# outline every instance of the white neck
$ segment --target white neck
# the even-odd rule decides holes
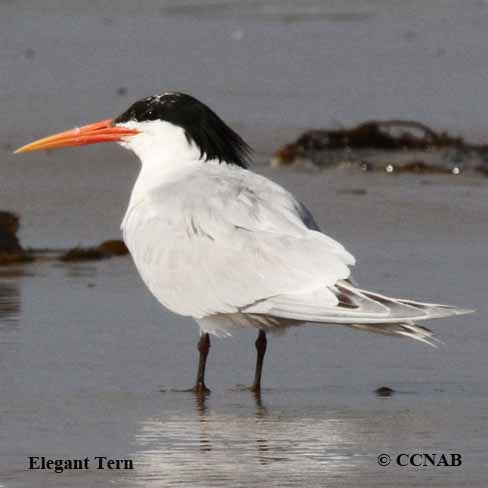
[[[121,143],[122,146],[133,151],[141,161],[141,169],[131,194],[129,209],[139,201],[152,189],[166,181],[174,178],[183,171],[187,171],[194,166],[197,170],[202,156],[199,149],[193,144],[188,141],[183,129],[165,121],[158,120],[145,122],[126,122],[123,126],[137,129],[141,132]]]

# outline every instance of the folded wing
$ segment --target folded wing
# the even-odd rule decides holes
[[[209,165],[205,170],[188,175],[183,179],[156,189],[143,201],[129,211],[123,223],[124,237],[144,281],[156,297],[167,307],[177,313],[198,319],[225,314],[251,314],[283,319],[283,323],[296,322],[337,323],[385,334],[404,335],[425,341],[432,334],[427,329],[414,325],[415,321],[460,314],[466,311],[443,305],[423,303],[388,297],[354,287],[348,280],[354,259],[339,243],[319,231],[310,213],[285,190],[263,177],[241,170],[222,175],[222,168],[217,171]]]
[[[316,225],[308,211],[287,192],[267,179],[246,171],[231,172],[223,177],[220,167],[218,172],[202,171],[189,175],[183,180],[157,188],[142,201],[129,210],[123,223],[124,237],[142,277],[155,296],[166,306],[177,313],[197,318],[220,313],[235,313],[272,297],[320,289],[322,300],[330,306],[338,305],[338,299],[331,289],[337,281],[347,279],[354,259],[339,243],[316,230]]]

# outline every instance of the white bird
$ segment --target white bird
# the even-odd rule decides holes
[[[250,152],[247,144],[208,107],[189,95],[171,92],[139,100],[120,116],[44,138],[18,149],[17,153],[35,150],[113,141],[134,152],[141,161],[141,170],[132,191],[129,204],[121,226],[124,238],[143,281],[160,303],[175,313],[195,318],[201,330],[198,346],[200,359],[194,392],[208,392],[204,378],[206,361],[210,345],[209,334],[228,335],[235,329],[249,327],[258,329],[256,370],[252,390],[260,391],[262,366],[266,347],[266,334],[306,323],[340,324],[376,333],[409,337],[432,345],[432,331],[414,322],[466,313],[470,311],[448,306],[387,297],[352,285],[350,268],[356,260],[341,244],[321,232],[308,209],[285,189],[268,179],[249,170],[247,164]]]

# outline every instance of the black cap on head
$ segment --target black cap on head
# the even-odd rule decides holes
[[[187,140],[196,144],[205,160],[217,159],[221,162],[232,164],[247,168],[247,163],[250,152],[250,148],[240,136],[229,127],[207,106],[190,95],[174,92],[170,92],[159,95],[148,97],[135,102],[129,109],[114,119],[113,124],[135,121],[139,122],[161,120],[166,121],[182,128],[185,132]]]

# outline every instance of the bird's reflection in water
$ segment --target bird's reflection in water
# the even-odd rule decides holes
[[[252,393],[253,394],[256,406],[256,416],[257,418],[266,416],[267,414],[267,410],[263,403],[261,391],[257,391]]]
[[[205,421],[205,417],[208,412],[207,401],[207,399],[209,395],[205,393],[196,393],[195,395],[194,393],[195,405],[195,410],[197,417],[201,419],[203,421]]]
[[[258,394],[232,392],[221,396],[215,395],[202,396],[168,397],[163,400],[165,407],[161,415],[144,419],[139,426],[135,439],[136,451],[133,456],[138,468],[134,481],[144,486],[160,486],[163,481],[165,486],[227,486],[238,478],[246,481],[245,485],[254,486],[265,476],[273,476],[283,481],[283,486],[302,480],[317,482],[325,475],[342,476],[353,464],[364,463],[368,453],[361,454],[356,448],[361,437],[362,419],[348,417],[324,408],[319,411],[287,407],[288,402],[273,410],[268,399]]]
[[[268,459],[269,445],[267,440],[264,436],[256,438],[256,448],[257,460],[259,464],[264,465],[268,464],[273,461]],[[263,403],[262,399],[262,395],[260,391],[257,391],[252,393],[256,404],[256,419],[260,419],[265,418],[268,414],[267,409]]]
[[[209,411],[207,403],[209,396],[208,394],[194,394],[195,406],[195,413],[200,425],[199,440],[201,452],[209,452],[212,450],[211,439],[211,428],[206,424],[213,421],[209,417]],[[256,407],[255,413],[255,417],[257,420],[266,416],[267,412],[266,408],[263,403],[261,392],[252,392],[251,394],[254,399]],[[257,438],[256,440],[257,452],[267,452],[268,448],[266,439]]]
[[[200,452],[210,452],[212,449],[206,426],[208,411],[207,402],[208,394],[204,393],[198,393],[194,395],[195,397],[195,409],[196,417],[200,424],[199,442],[200,446]]]

